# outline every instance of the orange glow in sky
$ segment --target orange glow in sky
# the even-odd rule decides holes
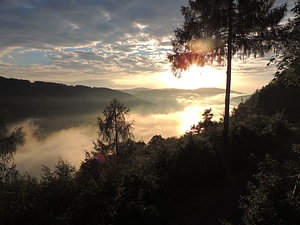
[[[198,67],[194,65],[192,65],[187,71],[183,72],[181,77],[179,78],[173,77],[175,76],[170,76],[170,73],[167,73],[167,74],[163,76],[163,80],[168,86],[173,88],[188,89],[194,89],[206,87],[210,87],[225,88],[226,70],[225,68],[218,69],[210,66]]]

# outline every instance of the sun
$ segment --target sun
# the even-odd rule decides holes
[[[168,75],[164,75],[164,80],[165,84],[171,88],[189,89],[206,88],[216,87],[217,88],[224,88],[225,86],[226,73],[224,68],[218,68],[209,66],[199,67],[195,65],[193,65],[186,71],[182,72],[182,74],[180,78],[178,78],[174,77],[171,73],[168,73]]]

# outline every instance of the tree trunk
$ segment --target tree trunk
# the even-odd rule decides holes
[[[115,148],[117,159],[118,161],[119,156],[118,141],[118,126],[117,115],[117,111],[115,107],[114,112],[114,124],[115,128],[114,126],[115,132]]]
[[[232,27],[233,29],[232,20],[233,20],[232,16],[232,12],[233,4],[232,0],[229,0],[228,15],[228,38],[227,42],[228,46],[227,53],[227,71],[226,86],[225,103],[225,107],[224,124],[224,128],[223,132],[224,142],[227,143],[228,143],[228,139],[229,121],[230,101],[231,81],[231,73],[232,53]]]

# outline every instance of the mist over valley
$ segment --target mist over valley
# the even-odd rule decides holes
[[[0,77],[1,108],[8,113],[13,127],[18,126],[23,127],[25,134],[25,144],[19,147],[15,156],[15,160],[19,169],[37,176],[40,174],[42,164],[52,168],[57,162],[60,157],[78,167],[84,158],[84,151],[93,150],[93,141],[97,141],[97,117],[101,115],[103,109],[113,99],[117,99],[130,109],[130,116],[126,119],[134,121],[133,134],[136,141],[143,141],[147,143],[154,135],[161,135],[165,138],[172,137],[177,137],[185,133],[191,126],[202,119],[201,115],[205,109],[211,108],[216,121],[222,117],[224,105],[224,90],[217,88],[202,88],[193,90],[181,89],[156,89],[140,88],[121,90],[114,90],[107,88],[93,88],[85,86],[70,86],[56,83],[38,82],[30,82],[26,80],[9,79]],[[239,92],[232,91],[232,107],[236,106],[242,101],[247,99],[249,95]]]

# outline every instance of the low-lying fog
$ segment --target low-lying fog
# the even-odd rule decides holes
[[[90,120],[94,120],[94,122],[54,131],[45,136],[36,135],[39,130],[34,119],[25,121],[20,124],[25,132],[25,144],[19,147],[15,156],[15,160],[18,169],[22,172],[27,172],[32,175],[37,176],[41,175],[41,167],[44,165],[52,169],[57,164],[59,157],[78,168],[83,160],[85,151],[93,150],[93,143],[97,138],[97,129],[96,125],[97,117],[101,112],[97,115],[90,115]],[[202,114],[205,109],[211,108],[214,115],[214,119],[218,120],[222,117],[224,105],[224,94],[219,94],[214,96],[200,99],[190,99],[178,98],[177,101],[183,106],[181,111],[171,111],[167,113],[153,114],[143,114],[131,111],[128,120],[134,120],[133,133],[136,141],[143,141],[147,143],[154,135],[161,135],[165,138],[174,136],[178,137],[183,134],[194,124],[202,119]],[[232,107],[237,106],[238,101],[232,101]],[[231,98],[239,95],[237,94],[232,94]]]

